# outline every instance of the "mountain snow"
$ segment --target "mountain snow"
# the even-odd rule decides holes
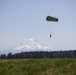
[[[32,39],[25,39],[24,42],[21,43],[14,47],[15,50],[23,50],[27,49],[32,50],[39,50],[37,49],[41,50],[45,50],[50,49],[50,48],[44,45],[38,43],[36,40]]]
[[[25,39],[24,41],[17,45],[11,48],[4,49],[0,50],[0,54],[6,54],[10,52],[14,53],[23,52],[36,51],[51,51],[51,48],[47,46],[43,45],[39,43],[35,40],[33,39]]]

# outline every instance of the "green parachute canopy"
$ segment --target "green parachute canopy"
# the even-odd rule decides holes
[[[47,16],[46,19],[46,21],[49,21],[58,22],[58,18],[50,16]]]

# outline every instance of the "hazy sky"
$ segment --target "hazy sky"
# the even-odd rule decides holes
[[[48,46],[54,49],[60,50],[63,49],[76,49],[76,0],[0,0],[0,49],[3,48],[11,47],[16,45],[20,43],[22,40],[23,42],[25,38],[32,38],[43,44]],[[59,22],[50,22],[46,21],[46,16],[48,16],[49,15],[54,16],[59,18]],[[52,38],[49,38],[50,33],[52,34]]]

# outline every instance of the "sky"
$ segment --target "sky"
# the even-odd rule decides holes
[[[42,44],[46,45],[54,49],[59,50],[71,50],[76,49],[76,0],[0,0],[0,49],[5,48],[12,47],[18,44],[22,41],[24,41],[24,39],[28,38],[32,38],[36,40]],[[57,22],[50,22],[46,21],[46,18],[48,15],[57,17],[60,20]],[[52,36],[50,39],[49,37],[51,33],[52,35]]]

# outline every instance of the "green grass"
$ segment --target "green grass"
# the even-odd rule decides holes
[[[18,60],[0,60],[0,75],[76,75],[76,59],[18,59],[20,60],[16,59]]]

